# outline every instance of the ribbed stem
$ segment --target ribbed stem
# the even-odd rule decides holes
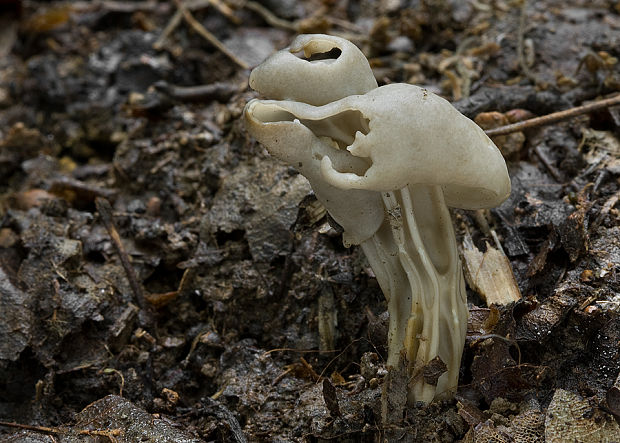
[[[456,390],[461,357],[465,339],[467,316],[467,309],[462,271],[458,257],[455,237],[449,212],[445,204],[440,186],[415,185],[383,194],[383,200],[388,217],[374,236],[361,245],[375,273],[388,302],[388,309],[390,314],[388,366],[397,367],[402,352],[406,355],[410,384],[408,388],[408,401],[410,405],[417,401],[429,402],[443,394],[450,395]],[[427,364],[438,355],[449,369],[439,379],[436,386],[425,382],[421,372]]]

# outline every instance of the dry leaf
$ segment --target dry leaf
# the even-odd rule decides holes
[[[547,411],[545,423],[545,442],[550,443],[577,442],[593,442],[606,443],[617,442],[620,435],[620,426],[612,417],[593,407],[585,400],[576,394],[559,388],[555,393]]]

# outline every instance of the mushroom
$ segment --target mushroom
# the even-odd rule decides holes
[[[249,110],[252,102],[259,105],[260,101],[252,101],[245,107],[246,127],[274,156],[296,168],[308,179],[318,200],[323,204],[333,218],[343,229],[343,241],[346,246],[360,244],[374,233],[382,223],[384,216],[383,205],[379,193],[359,190],[345,191],[331,185],[320,174],[320,159],[327,155],[341,168],[356,168],[361,172],[367,167],[363,159],[353,159],[344,151],[335,148],[324,138],[320,140],[304,127],[290,126],[285,120],[291,116],[283,113],[276,107],[261,106],[254,117]],[[252,71],[249,81],[251,87],[264,95],[277,99],[284,99],[316,105],[326,104],[353,94],[362,94],[377,88],[377,83],[367,60],[357,46],[342,38],[319,34],[303,34],[294,39],[290,46],[275,53]],[[339,131],[339,126],[325,121],[330,130]],[[272,120],[266,132],[265,120]],[[297,57],[297,53],[303,53],[304,58]],[[340,127],[347,125],[340,119]]]
[[[342,38],[319,34],[303,34],[294,39],[290,46],[275,53],[252,71],[249,82],[251,88],[272,99],[286,99],[299,101],[314,105],[322,105],[350,95],[363,94],[378,86],[368,62],[364,55],[354,44]]]
[[[246,106],[244,114],[249,132],[275,156],[295,167],[308,179],[318,198],[344,230],[344,245],[361,245],[389,305],[388,369],[405,366],[408,373],[408,404],[452,396],[456,390],[468,316],[464,282],[448,206],[469,209],[489,208],[500,204],[510,194],[510,182],[505,163],[499,150],[476,124],[458,112],[449,102],[417,86],[399,83],[370,89],[370,82],[350,84],[345,74],[351,72],[354,79],[367,78],[366,65],[354,56],[348,70],[340,70],[342,77],[327,76],[326,88],[331,92],[318,99],[305,87],[303,74],[310,71],[313,82],[356,50],[329,36],[300,36],[306,47],[339,45],[341,56],[329,62],[305,60],[281,67],[287,79],[296,71],[300,89],[295,91],[294,85],[280,82],[277,64],[292,60],[281,51],[267,60],[269,76],[259,67],[252,76],[259,92],[267,91],[279,100],[252,100]],[[437,378],[424,377],[424,369],[437,357],[445,363],[447,370]],[[362,93],[337,97],[336,85],[347,91],[369,89]],[[313,46],[314,38],[324,43]]]

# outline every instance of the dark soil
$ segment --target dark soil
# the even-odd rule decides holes
[[[620,106],[525,132],[520,139],[495,139],[507,158],[513,187],[510,200],[488,213],[454,212],[459,241],[468,234],[483,252],[495,232],[514,272],[522,297],[514,304],[488,307],[483,298],[469,289],[470,322],[457,399],[408,409],[397,429],[382,428],[380,401],[385,370],[387,315],[384,297],[359,247],[346,248],[303,176],[272,158],[246,133],[240,116],[246,102],[257,95],[246,86],[249,72],[198,34],[183,17],[165,39],[161,35],[177,11],[176,2],[142,1],[45,2],[12,0],[0,2],[0,269],[0,435],[4,442],[158,441],[378,441],[382,439],[425,442],[480,441],[619,441],[620,389]],[[412,82],[445,97],[472,120],[484,112],[542,116],[620,92],[620,3],[614,1],[531,2],[523,9],[520,1],[382,0],[261,0],[258,4],[282,21],[267,20],[252,1],[186,1],[193,17],[250,68],[300,33],[332,33],[352,39],[368,56],[379,83]]]

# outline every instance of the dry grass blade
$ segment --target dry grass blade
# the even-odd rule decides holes
[[[101,219],[112,240],[112,243],[118,255],[126,274],[137,304],[142,309],[146,307],[145,299],[142,287],[139,283],[132,265],[114,223],[113,218],[111,205],[105,198],[97,197],[95,203]]]
[[[293,31],[297,31],[297,26],[293,23],[278,17],[274,14],[268,9],[259,3],[255,1],[248,1],[244,3],[244,7],[253,11],[259,14],[270,26],[274,27]]]
[[[67,435],[74,433],[76,431],[61,428],[40,426],[28,425],[17,423],[0,421],[0,426],[32,431],[46,434]],[[93,430],[81,429],[76,432],[80,435],[106,437],[109,441],[113,442],[117,441],[116,437],[122,434],[122,430],[118,429],[106,430]]]
[[[181,4],[179,7],[186,22],[202,37],[214,46],[236,64],[243,69],[249,69],[249,65],[244,61],[240,59],[234,54],[210,32],[200,23],[195,19],[190,11]]]

